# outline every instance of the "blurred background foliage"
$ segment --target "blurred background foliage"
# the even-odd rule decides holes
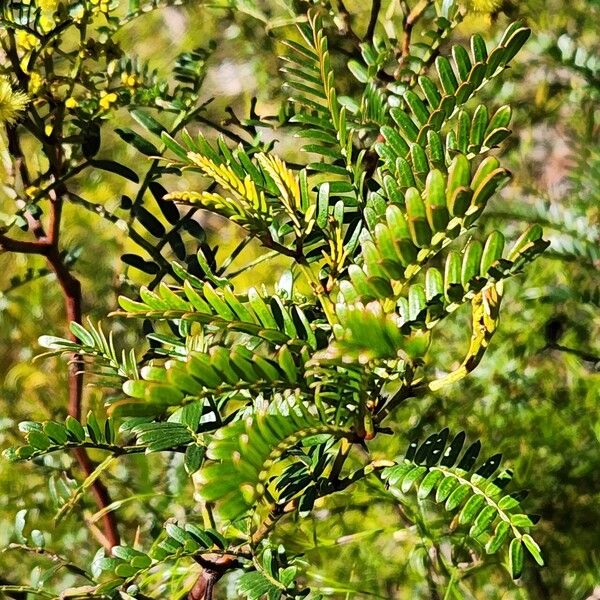
[[[516,109],[505,159],[515,178],[486,214],[486,226],[518,231],[523,222],[540,222],[552,244],[549,251],[507,286],[501,327],[482,363],[470,377],[427,400],[407,400],[395,418],[408,429],[402,439],[385,438],[386,456],[402,451],[409,436],[445,426],[486,438],[489,445],[503,452],[519,484],[533,490],[526,509],[542,516],[538,534],[548,565],[539,572],[531,568],[519,586],[483,570],[472,573],[472,598],[577,599],[600,598],[600,265],[600,6],[596,0],[467,0],[469,12],[452,39],[463,42],[476,30],[489,39],[500,34],[509,20],[524,19],[534,33],[508,75],[483,92],[498,105],[509,102]],[[219,124],[280,113],[285,100],[278,58],[291,23],[284,0],[200,0],[154,10],[134,20],[118,33],[125,52],[145,61],[164,78],[171,78],[174,56],[198,48],[209,50],[200,102],[211,101],[202,119],[189,126],[213,138]],[[335,598],[430,598],[423,554],[429,551],[426,530],[404,529],[400,511],[377,489],[365,485],[357,491],[328,500],[308,518],[289,522],[280,530],[288,548],[303,548],[312,564],[312,585]],[[36,339],[43,334],[64,335],[66,328],[62,296],[40,258],[0,253],[0,446],[16,443],[15,424],[24,419],[64,418],[67,404],[66,367],[60,359],[32,360],[41,350]],[[116,296],[148,281],[148,276],[124,264],[121,255],[139,250],[115,225],[74,205],[66,206],[68,226],[63,239],[84,287],[84,314],[95,322],[116,307]],[[18,478],[14,466],[0,462],[0,548],[15,540],[14,513],[23,506],[38,506],[27,517],[27,527],[45,531],[46,543],[69,557],[93,556],[97,548],[85,525],[72,518],[55,527],[48,481],[67,486],[69,478],[52,474],[67,457],[46,460],[44,468],[21,465]],[[129,499],[117,508],[120,521],[127,524],[132,542],[184,509],[177,504],[183,491],[190,506],[193,490],[179,460],[153,455],[150,461],[130,457],[112,474],[108,484]],[[99,170],[87,170],[74,181],[80,195],[117,213],[124,194],[136,195],[137,185]],[[112,113],[110,128],[103,129],[100,155],[128,166],[142,176],[151,162],[108,130],[119,126],[140,129],[126,109]],[[203,212],[196,216],[206,232],[206,243],[217,250],[217,263],[230,255],[240,240],[237,231]],[[36,581],[41,571],[12,550],[0,553],[0,577]],[[267,264],[242,272],[236,279],[240,290],[260,282],[271,287],[285,265]],[[298,144],[288,131],[260,127],[262,140],[276,140],[276,152],[293,163]],[[122,346],[135,346],[142,338],[137,324],[109,318],[105,323]],[[345,0],[357,31],[365,28],[370,13],[369,1]],[[453,337],[452,329],[433,351],[448,364]],[[85,400],[87,407],[101,404],[103,391],[88,385]],[[261,249],[250,244],[235,260],[241,265],[259,256]],[[160,181],[169,190],[190,188],[190,181],[165,178]],[[340,85],[352,96],[352,78],[340,66]],[[88,527],[99,521],[92,502],[87,502]],[[200,240],[186,233],[183,240],[192,254]],[[163,220],[149,192],[145,206]],[[449,585],[447,598],[464,597]],[[238,127],[240,137],[250,141],[249,133]],[[162,477],[165,460],[170,461],[166,479]],[[132,480],[137,482],[135,495],[129,495]],[[394,0],[384,1],[382,15]],[[182,567],[180,580],[190,576]],[[174,597],[167,586],[163,597]]]

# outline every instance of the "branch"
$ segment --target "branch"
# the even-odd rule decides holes
[[[591,353],[586,351],[575,348],[572,348],[558,344],[548,344],[547,348],[574,355],[583,360],[589,362],[595,363],[600,362],[600,356]]]
[[[46,255],[49,251],[50,246],[47,241],[43,240],[37,241],[30,241],[16,240],[7,236],[4,234],[0,233],[0,249],[7,251],[25,254],[33,254]]]
[[[203,556],[196,556],[195,560],[202,566],[203,570],[194,586],[187,596],[188,600],[212,600],[214,586],[223,576],[229,570],[239,566],[237,558],[233,555],[205,555]]]
[[[422,393],[429,390],[428,386],[422,382],[418,384],[414,385],[409,384],[401,387],[399,391],[377,412],[374,420],[378,424],[386,418],[400,404],[407,399],[419,396]]]
[[[82,294],[81,283],[71,272],[65,264],[59,249],[59,239],[64,199],[68,197],[68,190],[63,180],[62,147],[57,139],[55,146],[46,147],[46,153],[50,162],[50,168],[57,183],[56,190],[50,193],[51,206],[49,239],[51,243],[47,258],[52,269],[55,273],[65,299],[67,323],[74,322],[82,324]],[[82,356],[73,352],[68,368],[69,401],[68,414],[81,421],[81,407],[83,391],[83,381],[85,364]],[[115,514],[107,511],[103,516],[104,532],[108,549],[119,544],[120,540]],[[94,479],[90,488],[99,508],[103,509],[110,505],[112,501],[105,485],[98,479]],[[73,452],[86,478],[90,478],[96,469],[84,448],[78,448]],[[78,339],[71,332],[70,337],[74,342]]]
[[[65,301],[67,322],[82,322],[82,299],[81,284],[68,269],[59,250],[59,240],[63,203],[68,191],[64,181],[87,166],[86,161],[69,172],[65,170],[63,146],[57,132],[63,127],[64,107],[59,106],[57,111],[52,114],[52,131],[48,136],[44,132],[44,122],[37,114],[34,106],[30,105],[22,122],[24,126],[41,143],[49,164],[48,172],[54,180],[50,186],[40,192],[40,198],[47,194],[50,200],[49,232],[45,231],[40,221],[25,209],[24,214],[37,241],[26,241],[16,240],[0,233],[0,249],[23,254],[36,254],[45,256],[60,285]],[[83,358],[74,353],[69,365],[68,377],[69,393],[68,413],[80,421],[83,384]],[[22,88],[27,91],[29,77],[22,67],[19,58],[14,30],[17,26],[13,23],[7,30],[8,43],[2,44]],[[17,127],[6,127],[10,153],[18,162],[21,179],[27,186],[31,180],[20,144]],[[114,515],[109,512],[104,515],[105,543],[108,547],[119,544],[119,536]],[[97,479],[92,485],[92,492],[100,509],[110,505],[111,501],[106,487]],[[78,448],[73,452],[87,479],[95,469],[84,448]],[[71,339],[76,340],[75,336],[71,334]]]
[[[410,48],[412,31],[415,24],[421,17],[430,4],[430,0],[420,0],[410,11],[406,1],[402,0],[401,3],[404,13],[402,25],[403,27],[403,32],[402,45],[400,51],[399,63],[401,64],[410,54]]]
[[[381,0],[372,0],[372,5],[369,23],[365,36],[365,40],[372,41],[375,31],[379,15],[381,8]]]

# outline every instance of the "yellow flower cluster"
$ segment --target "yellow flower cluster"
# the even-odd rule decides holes
[[[121,75],[121,80],[123,84],[131,88],[138,87],[142,83],[140,77],[134,74],[130,74],[124,71]]]
[[[57,10],[58,6],[58,0],[37,0],[37,3],[40,8],[44,11],[49,12],[53,12]]]
[[[105,14],[108,14],[111,9],[112,0],[89,0],[92,7],[93,12],[97,12]]]
[[[6,123],[11,124],[16,121],[20,113],[24,110],[30,99],[28,95],[20,91],[13,90],[10,81],[5,77],[0,77],[0,123]]]
[[[37,37],[31,33],[23,29],[19,29],[15,35],[17,46],[21,49],[25,51],[29,51],[33,49],[38,45],[39,41]]]
[[[44,32],[50,31],[55,25],[53,15],[58,7],[58,0],[37,0],[37,6],[42,9],[42,13],[39,18],[39,28]],[[40,39],[33,34],[24,29],[19,29],[15,34],[17,46],[24,52],[28,52],[36,48],[40,44]]]
[[[499,9],[502,3],[502,0],[469,0],[468,2],[469,8],[475,12],[487,14],[491,13]]]
[[[113,92],[108,93],[102,90],[101,95],[99,102],[100,107],[105,110],[109,110],[112,104],[116,102],[118,98],[117,94]]]
[[[40,74],[34,71],[30,75],[28,87],[28,93],[35,96],[42,86],[43,80]]]

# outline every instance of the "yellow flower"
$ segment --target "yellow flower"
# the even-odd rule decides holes
[[[38,40],[35,35],[21,29],[16,32],[16,41],[18,47],[24,50],[30,50],[34,48],[38,45]]]
[[[100,12],[106,14],[110,13],[108,12],[115,6],[112,6],[112,0],[90,0],[90,3],[93,7],[93,12]]]
[[[19,113],[23,111],[30,100],[28,95],[20,91],[15,91],[7,78],[3,77],[0,80],[0,123],[7,123],[12,124],[17,120]]]
[[[468,4],[471,9],[476,12],[483,13],[491,13],[497,10],[502,4],[502,0],[469,0]]]
[[[70,109],[77,107],[79,103],[78,102],[74,97],[69,97],[65,102],[65,106]]]
[[[128,72],[123,72],[121,75],[121,80],[123,84],[129,87],[133,88],[139,85],[140,83],[139,79],[136,75],[130,74],[126,73]]]
[[[35,71],[31,73],[28,86],[28,92],[30,95],[34,95],[38,92],[42,85],[43,80],[40,74]]]
[[[30,187],[26,188],[25,193],[28,198],[33,199],[40,190],[38,187],[34,186],[28,186]]]
[[[38,0],[38,6],[43,10],[49,12],[53,12],[57,10],[58,6],[58,1],[56,0]]]
[[[50,31],[54,26],[54,21],[51,17],[46,15],[42,15],[40,18],[39,23],[43,31],[46,32]]]
[[[110,109],[111,105],[116,102],[118,98],[117,94],[113,92],[107,93],[103,91],[100,98],[99,103],[100,107],[106,110]]]

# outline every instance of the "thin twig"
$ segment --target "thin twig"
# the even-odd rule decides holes
[[[410,11],[406,1],[402,0],[401,5],[404,12],[402,25],[403,27],[403,31],[402,44],[400,50],[399,62],[400,66],[410,54],[410,50],[412,31],[414,26],[429,6],[431,2],[430,0],[420,0]]]
[[[423,393],[429,389],[426,384],[420,383],[419,384],[402,386],[398,392],[377,412],[374,421],[378,424],[391,414],[391,412],[397,408],[401,403],[410,398],[416,397]]]
[[[365,36],[365,40],[373,41],[373,39],[381,7],[381,0],[372,0],[372,5],[370,17],[369,22]]]

